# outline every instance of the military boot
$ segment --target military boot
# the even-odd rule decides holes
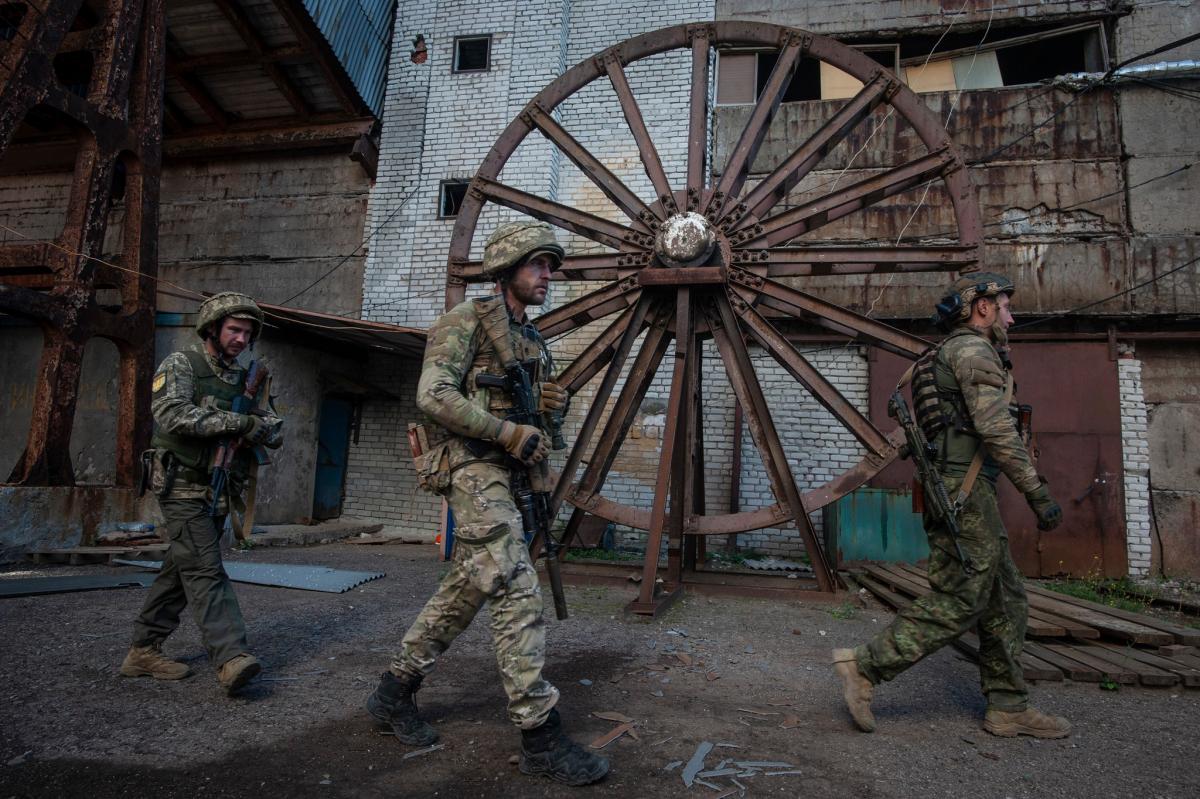
[[[439,736],[435,729],[419,717],[414,697],[423,677],[398,677],[388,670],[382,674],[380,684],[367,700],[366,707],[373,718],[385,727],[389,727],[401,743],[418,746],[428,746],[436,742]]]
[[[833,649],[832,655],[835,671],[842,682],[844,697],[847,707],[857,727],[864,732],[874,732],[875,722],[870,706],[873,694],[873,684],[859,670],[853,649]]]
[[[531,730],[522,730],[522,749],[519,765],[520,772],[530,775],[543,775],[571,786],[583,786],[600,780],[608,773],[609,763],[607,759],[587,751],[563,734],[560,717],[556,709],[552,709],[546,721],[540,726]]]
[[[1063,717],[1049,715],[1033,708],[1028,708],[1022,711],[1009,711],[989,709],[986,713],[983,729],[992,734],[1003,737],[1015,737],[1019,735],[1026,735],[1038,738],[1053,739],[1070,736],[1071,724]]]
[[[222,665],[218,672],[219,683],[226,691],[228,695],[232,695],[241,689],[255,676],[261,672],[261,664],[252,654],[242,653],[231,658]]]
[[[189,676],[192,672],[186,664],[169,659],[162,654],[160,642],[148,645],[131,647],[120,667],[120,672],[123,676],[130,677],[150,676],[162,680],[178,680]]]

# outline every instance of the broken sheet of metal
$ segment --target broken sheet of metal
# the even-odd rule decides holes
[[[332,593],[343,593],[364,583],[384,577],[386,573],[338,570],[327,567],[260,563],[227,563],[223,564],[231,580],[244,583]],[[157,570],[162,565],[155,561],[115,559],[114,564],[128,565]]]
[[[0,580],[0,598],[11,598],[40,595],[78,592],[94,590],[137,587],[142,588],[149,586],[153,581],[153,575],[131,574],[120,575],[92,575],[24,578]]]

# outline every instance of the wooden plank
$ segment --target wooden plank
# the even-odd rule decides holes
[[[1087,651],[1091,655],[1105,660],[1120,668],[1125,669],[1135,674],[1142,685],[1151,686],[1174,686],[1180,683],[1181,677],[1172,671],[1162,669],[1146,663],[1123,652],[1121,647],[1097,644],[1088,646]]]
[[[1104,677],[1121,684],[1135,684],[1138,676],[1132,671],[1096,655],[1088,650],[1096,648],[1090,645],[1077,645],[1045,644],[1047,649],[1081,663],[1100,673]],[[1086,677],[1070,674],[1071,678],[1089,681]]]
[[[1031,606],[1069,617],[1100,631],[1101,637],[1129,643],[1157,645],[1174,642],[1174,638],[1169,634],[1134,621],[1125,620],[1107,613],[1102,610],[1078,605],[1059,599],[1057,595],[1027,586]]]
[[[1100,671],[1056,652],[1036,642],[1025,642],[1024,650],[1061,669],[1069,679],[1090,682],[1099,682],[1103,676]]]
[[[1101,647],[1119,652],[1142,663],[1153,666],[1178,675],[1186,687],[1200,687],[1200,669],[1180,663],[1170,658],[1140,649],[1108,643],[1101,643]]]
[[[856,581],[864,587],[885,604],[896,610],[907,605],[911,600],[896,593],[866,574],[860,574],[855,576]]]
[[[1069,605],[1105,614],[1115,619],[1139,625],[1157,632],[1156,640],[1134,641],[1136,643],[1159,644],[1180,643],[1190,645],[1200,645],[1200,629],[1186,627],[1144,615],[1115,608],[1063,594],[1058,594],[1045,589],[1027,584],[1027,591],[1031,594],[1050,598]],[[1165,636],[1170,636],[1173,640],[1169,641],[1161,640]],[[1077,618],[1079,614],[1071,614]]]
[[[1170,659],[1190,667],[1200,669],[1200,656],[1192,654],[1187,654],[1185,655],[1172,655]]]

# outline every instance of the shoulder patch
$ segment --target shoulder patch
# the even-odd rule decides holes
[[[154,377],[152,385],[152,390],[155,394],[162,389],[166,382],[166,376],[163,372]]]

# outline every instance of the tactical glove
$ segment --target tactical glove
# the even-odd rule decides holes
[[[495,440],[515,458],[527,466],[533,466],[544,460],[549,452],[545,437],[539,429],[529,425],[518,425],[508,420],[501,423],[501,429]]]
[[[565,389],[555,382],[543,382],[541,385],[541,400],[538,412],[545,413],[562,410],[566,405],[568,399],[568,395]]]
[[[1062,509],[1050,494],[1046,484],[1042,483],[1035,489],[1025,494],[1028,503],[1038,518],[1038,530],[1048,531],[1057,527],[1062,522]]]
[[[262,418],[254,415],[245,415],[241,431],[242,438],[253,445],[257,446],[266,443],[273,433],[273,426]]]

